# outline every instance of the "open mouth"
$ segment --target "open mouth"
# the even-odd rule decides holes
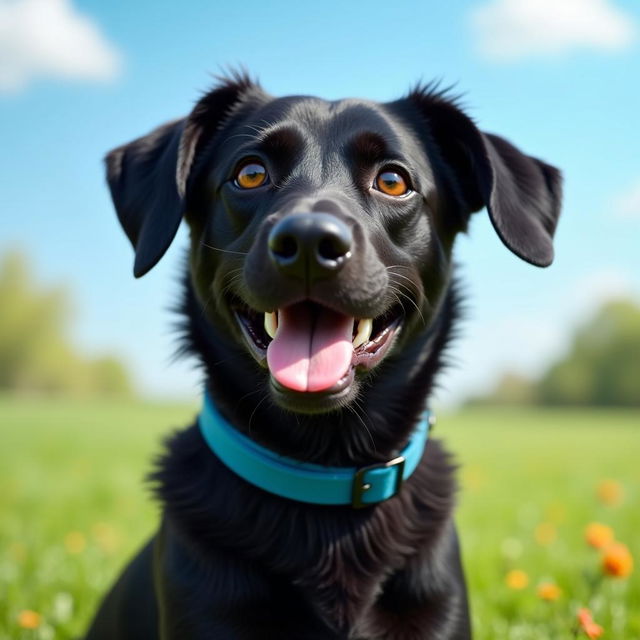
[[[398,304],[376,318],[353,318],[317,303],[306,300],[268,313],[260,313],[237,301],[231,305],[246,340],[258,360],[264,361],[265,356],[270,373],[276,385],[290,391],[313,393],[334,394],[347,388],[353,380],[356,368],[371,369],[381,361],[389,349],[402,324],[403,308]]]

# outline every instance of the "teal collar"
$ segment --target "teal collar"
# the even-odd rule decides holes
[[[356,508],[372,505],[395,496],[403,483],[416,469],[424,451],[432,416],[427,412],[416,427],[407,446],[396,457],[389,461],[364,467],[332,467],[298,461],[278,454],[258,444],[242,434],[226,421],[216,408],[209,395],[205,394],[203,408],[198,420],[200,430],[205,441],[222,463],[246,481],[268,492],[290,499],[307,503],[330,505],[350,505]]]

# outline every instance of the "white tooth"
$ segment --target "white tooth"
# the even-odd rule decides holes
[[[354,348],[357,348],[359,346],[368,342],[372,332],[373,326],[373,320],[369,318],[364,318],[366,319],[362,319],[358,322],[357,333],[352,342]]]
[[[265,330],[270,337],[274,339],[276,335],[278,325],[277,312],[269,312],[264,314],[264,326]]]

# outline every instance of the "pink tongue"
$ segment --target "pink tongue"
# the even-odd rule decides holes
[[[267,360],[271,374],[283,386],[296,391],[315,392],[331,388],[347,373],[351,364],[353,351],[352,340],[353,318],[316,305],[312,306],[308,303],[300,303],[280,310],[278,316],[278,329],[275,339],[268,345]]]

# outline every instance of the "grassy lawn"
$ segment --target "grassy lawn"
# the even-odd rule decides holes
[[[573,629],[577,608],[590,606],[596,621],[606,629],[602,638],[620,640],[640,639],[640,570],[625,579],[602,577],[599,552],[588,547],[583,537],[586,525],[597,520],[612,527],[618,540],[628,545],[635,559],[640,558],[640,413],[627,411],[571,411],[474,409],[440,417],[436,430],[459,460],[461,483],[459,521],[477,639],[493,640],[566,639],[576,638]],[[163,435],[187,422],[196,414],[193,407],[124,403],[0,399],[0,639],[46,638],[67,639],[81,634],[99,599],[127,559],[156,526],[158,515],[142,480]],[[562,590],[556,600],[544,601],[537,592],[542,582],[552,582]],[[509,575],[522,589],[509,588],[505,579],[513,569],[523,572]]]

